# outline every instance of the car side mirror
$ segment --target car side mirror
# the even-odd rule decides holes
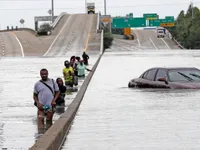
[[[166,78],[159,78],[158,81],[165,82],[165,84],[168,84],[168,82]]]

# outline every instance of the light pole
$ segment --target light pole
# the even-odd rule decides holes
[[[87,0],[85,0],[85,12],[87,15]]]
[[[104,0],[104,15],[106,15],[106,0]]]
[[[51,11],[52,9],[52,14],[51,12],[52,18],[52,24],[54,21],[54,0],[51,0],[52,7]]]

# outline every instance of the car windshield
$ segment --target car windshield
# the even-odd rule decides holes
[[[190,69],[183,70],[185,69],[182,69],[178,70],[170,70],[168,73],[169,77],[169,81],[174,82],[200,82],[200,71],[196,69],[192,69],[188,70]]]

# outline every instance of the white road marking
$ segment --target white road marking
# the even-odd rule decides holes
[[[158,49],[150,37],[149,39],[155,48]]]
[[[22,57],[24,57],[24,52],[23,47],[21,43],[13,31],[14,38],[15,37],[18,42],[20,46]]]
[[[162,37],[161,39],[169,49],[171,49],[164,39]]]
[[[59,33],[54,40],[46,52],[43,56],[46,56],[49,52],[56,41],[66,26],[70,19],[71,19],[72,15],[69,16],[69,17],[62,28]]]

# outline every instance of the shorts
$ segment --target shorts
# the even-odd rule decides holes
[[[70,82],[66,81],[65,84],[66,86],[73,87],[73,82]]]
[[[78,77],[85,77],[85,73],[84,75],[78,75]]]
[[[56,109],[55,107],[51,107],[47,109],[43,109],[43,111],[45,115],[49,112],[52,113],[54,113]]]

